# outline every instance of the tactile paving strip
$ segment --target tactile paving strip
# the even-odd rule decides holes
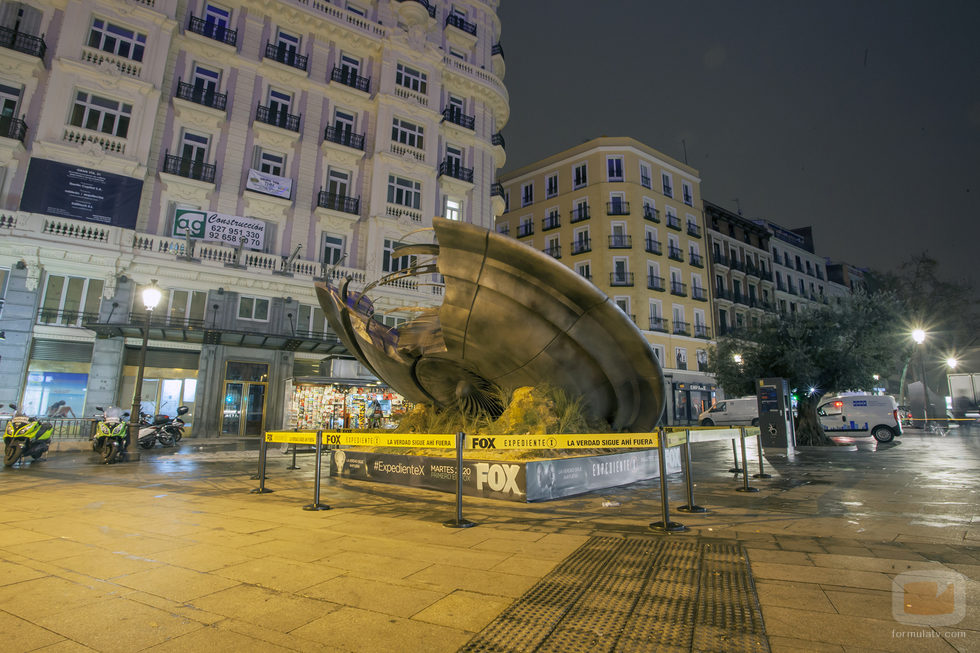
[[[463,647],[460,653],[573,653],[674,651],[769,652],[761,613],[745,554],[739,544],[670,537],[646,538],[592,537]]]

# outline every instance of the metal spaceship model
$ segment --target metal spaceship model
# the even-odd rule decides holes
[[[434,217],[433,224],[437,244],[403,245],[394,256],[414,256],[417,260],[432,259],[389,275],[357,292],[349,290],[350,279],[337,288],[328,283],[316,283],[316,292],[327,320],[352,355],[407,400],[444,407],[456,405],[465,411],[499,412],[501,393],[518,387],[550,384],[582,398],[586,412],[609,422],[614,430],[641,432],[654,429],[665,406],[665,381],[656,354],[631,319],[593,284],[548,255],[506,236],[469,224]],[[445,294],[442,306],[422,310],[415,318],[395,328],[373,319],[374,305],[367,295],[372,288],[401,278],[438,272],[445,278]]]

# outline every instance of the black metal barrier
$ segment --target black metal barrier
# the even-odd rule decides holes
[[[259,479],[259,487],[250,491],[253,493],[262,494],[274,492],[272,490],[265,488],[265,481],[266,477],[265,473],[266,467],[266,456],[267,448],[266,439],[262,438],[260,441],[259,459],[257,475],[252,480]]]
[[[443,523],[444,526],[452,528],[469,528],[477,525],[477,524],[462,517],[462,454],[465,438],[464,432],[458,432],[456,437],[456,513],[454,518]]]
[[[667,533],[684,532],[690,529],[681,523],[671,521],[669,514],[669,498],[666,480],[666,432],[662,427],[659,431],[657,440],[658,452],[659,478],[661,498],[661,508],[662,520],[648,524],[651,529]],[[685,442],[689,439],[685,432]]]
[[[311,511],[329,510],[329,506],[320,503],[321,470],[322,440],[322,431],[317,431],[316,437],[315,452],[316,459],[315,466],[315,472],[314,493],[313,502],[303,507],[304,510]],[[293,468],[295,468],[295,450],[296,444],[293,442]]]

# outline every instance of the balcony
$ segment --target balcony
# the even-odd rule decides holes
[[[776,284],[777,290],[785,292],[789,292],[787,286],[783,281],[779,280],[778,280]]]
[[[683,196],[683,203],[689,206],[693,206],[693,196],[685,189]]]
[[[574,223],[586,220],[590,218],[590,211],[588,205],[584,206],[581,206],[571,210],[570,213],[570,222]]]
[[[440,163],[438,176],[448,176],[469,183],[473,183],[473,169],[462,167],[456,160],[448,159]]]
[[[165,157],[162,172],[186,178],[213,184],[215,180],[216,166],[212,164],[207,164],[201,161],[196,161],[192,159],[178,157],[165,152]]]
[[[325,190],[320,190],[317,199],[317,206],[336,211],[355,215],[359,215],[359,198],[355,197],[350,197],[345,195],[329,192]]]
[[[747,296],[737,291],[732,293],[732,299],[734,302],[739,304],[748,305],[748,300]]]
[[[0,47],[17,51],[43,59],[46,52],[46,45],[43,38],[24,33],[4,27],[0,27]],[[18,5],[12,5],[12,9]]]
[[[277,111],[267,106],[258,105],[257,108],[255,120],[259,122],[295,132],[300,132],[300,116],[291,114],[281,110]]]
[[[307,71],[308,65],[308,56],[298,54],[295,50],[288,48],[283,44],[275,44],[268,41],[265,50],[265,58],[273,60],[283,64],[303,71]]]
[[[607,202],[607,215],[613,216],[630,215],[630,207],[628,202],[616,201],[616,202]]]
[[[700,238],[702,234],[701,228],[697,224],[692,222],[687,222],[687,234],[690,236]]]
[[[796,289],[792,286],[791,285],[787,286],[787,292],[792,295],[797,295],[798,293]]]
[[[364,149],[364,135],[354,133],[345,129],[339,129],[335,127],[326,127],[324,134],[324,141],[341,145],[363,151]]]
[[[442,112],[443,117],[443,121],[458,125],[466,129],[471,130],[475,130],[475,117],[467,115],[457,108],[449,107]]]
[[[491,183],[490,192],[491,197],[495,196],[504,197],[504,190],[502,185],[498,182]]]
[[[0,137],[14,139],[23,143],[26,136],[27,126],[24,120],[11,116],[0,116]]]
[[[655,223],[659,223],[661,222],[659,210],[647,205],[643,206],[643,217],[647,220]]]
[[[662,247],[661,242],[648,237],[645,240],[645,251],[652,254],[662,255]]]
[[[560,219],[558,214],[554,213],[545,217],[543,221],[543,231],[551,230],[560,227]]]
[[[707,339],[711,339],[711,334],[710,330],[707,326],[702,324],[696,323],[694,326],[694,337],[698,338]]]
[[[668,197],[672,198],[673,197],[673,193],[672,186],[665,184],[663,186],[663,194]]]
[[[651,274],[648,274],[648,289],[659,291],[665,291],[665,280],[663,277]]]
[[[731,294],[728,290],[724,288],[720,288],[716,287],[714,294],[715,299],[719,300],[728,301],[732,300]]]
[[[649,330],[661,332],[666,333],[668,332],[668,322],[665,318],[654,316],[649,316]]]
[[[228,28],[222,25],[217,24],[192,15],[189,20],[188,31],[195,33],[231,46],[236,46],[237,42],[237,30]]]
[[[678,296],[687,296],[687,291],[686,284],[679,282],[675,281],[671,281],[670,288],[671,294]]]
[[[544,253],[556,259],[561,259],[561,245],[550,245],[543,250]]]
[[[699,301],[704,301],[706,302],[708,298],[706,290],[704,287],[696,286],[692,286],[691,293],[692,299]]]
[[[668,214],[667,217],[667,227],[675,230],[680,231],[681,229],[681,224],[679,219],[677,216]]]
[[[703,258],[701,255],[691,252],[689,255],[689,261],[692,266],[699,268],[704,268],[704,263]]]
[[[471,35],[475,36],[477,29],[475,24],[470,23],[460,16],[451,13],[447,16],[445,24],[447,26],[451,26]]]
[[[491,135],[491,144],[494,146],[498,146],[502,148],[506,148],[504,138],[500,132]]]
[[[335,66],[332,70],[330,80],[366,93],[370,93],[370,78],[361,76],[354,71],[348,68],[343,68]]]
[[[591,239],[586,237],[581,239],[574,240],[572,243],[572,255],[579,254],[589,252],[592,250],[591,245]]]
[[[683,335],[687,336],[690,335],[690,324],[685,321],[679,321],[675,320],[673,327],[673,334],[678,335]]]
[[[718,266],[729,267],[729,261],[728,257],[715,251],[712,256],[713,263]]]
[[[219,93],[208,89],[198,88],[193,85],[178,80],[177,90],[175,96],[180,99],[221,111],[226,111],[227,94]]]
[[[625,287],[632,287],[634,284],[634,274],[631,272],[612,272],[610,275],[610,286]]]
[[[491,52],[491,56],[500,56],[505,59],[503,48],[499,42],[492,45]]]
[[[614,234],[609,236],[609,249],[627,249],[632,248],[632,240],[630,235],[622,234]]]
[[[683,252],[680,248],[668,245],[668,258],[676,261],[683,262]]]
[[[533,235],[534,231],[534,226],[533,222],[526,222],[518,225],[517,230],[517,237],[519,238],[528,236]]]
[[[745,269],[745,265],[736,258],[732,257],[729,261],[728,266],[730,269],[744,273]]]

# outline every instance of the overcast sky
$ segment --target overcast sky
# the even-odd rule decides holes
[[[945,277],[969,280],[980,290],[980,29],[980,0],[833,0],[688,0],[672,3],[644,0],[502,0],[499,11],[512,117],[504,129],[509,171],[597,136],[631,136],[679,160],[686,161],[701,172],[703,198],[735,211],[738,202],[746,218],[767,218],[789,228],[813,225],[816,253],[862,266],[888,270],[922,250],[941,260]]]

